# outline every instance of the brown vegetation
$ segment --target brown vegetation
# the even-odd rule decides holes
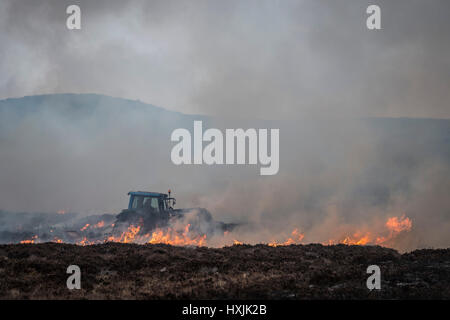
[[[450,249],[436,250],[420,250],[400,255],[396,250],[375,246],[350,246],[344,245],[324,246],[316,244],[272,247],[265,245],[238,245],[221,248],[191,247],[177,247],[166,245],[145,245],[110,243],[100,245],[82,246],[66,244],[46,243],[37,244],[0,245],[0,298],[5,299],[260,299],[359,299],[450,298]],[[380,265],[382,275],[382,289],[370,291],[366,286],[366,268],[372,264]],[[73,263],[81,268],[81,290],[68,290],[66,286],[66,268]]]

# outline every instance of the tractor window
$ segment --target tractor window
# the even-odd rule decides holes
[[[134,196],[133,202],[132,205],[132,209],[141,209],[143,208],[144,198],[145,197],[139,196]]]
[[[132,204],[132,209],[145,209],[150,210],[155,212],[159,212],[160,211],[159,200],[157,197],[156,197],[134,196],[134,198]]]
[[[159,212],[159,203],[158,198],[152,197],[145,197],[144,204],[144,209],[146,209],[150,210],[154,212]]]

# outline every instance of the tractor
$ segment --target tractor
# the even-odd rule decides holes
[[[227,223],[214,221],[210,213],[205,208],[174,209],[177,200],[171,196],[170,188],[167,194],[158,192],[136,191],[131,191],[128,193],[129,197],[128,208],[117,215],[114,227],[113,234],[118,234],[132,225],[136,226],[139,225],[143,234],[150,232],[157,228],[166,228],[175,225],[177,221],[182,221],[190,224],[190,231],[197,232],[203,234],[211,234],[217,232],[231,231],[237,224]]]

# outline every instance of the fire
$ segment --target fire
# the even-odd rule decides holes
[[[350,245],[365,245],[369,243],[370,241],[370,233],[366,234],[363,236],[361,236],[357,233],[350,237],[348,236],[341,241],[340,243]]]
[[[78,244],[83,246],[95,244],[95,242],[92,242],[87,239],[87,237],[83,237],[83,238]]]
[[[380,244],[380,245],[387,242],[396,237],[399,233],[403,232],[407,232],[411,230],[412,226],[412,222],[410,218],[404,216],[403,214],[400,218],[396,217],[395,216],[388,219],[385,225],[389,231],[389,235],[387,237],[381,236],[376,239],[376,244]]]
[[[303,239],[305,234],[299,233],[298,229],[294,229],[291,234],[291,237],[286,240],[285,242],[279,243],[278,243],[274,241],[269,243],[268,245],[274,247],[281,246],[285,246],[293,244],[297,244],[301,242]]]
[[[105,222],[103,221],[101,221],[99,222],[92,227],[94,228],[103,228],[105,224]]]
[[[128,243],[132,243],[135,239],[141,228],[142,227],[138,226],[131,225],[129,228],[118,237],[116,237],[112,236],[108,237],[107,241],[114,242]]]
[[[412,221],[404,215],[403,214],[400,218],[396,217],[392,217],[388,219],[386,223],[386,227],[392,232],[395,233],[399,233],[403,231],[410,231],[412,227]]]
[[[330,240],[323,244],[333,245],[338,243],[342,244],[351,245],[361,245],[374,244],[381,245],[385,244],[395,238],[399,233],[406,232],[410,231],[412,227],[412,222],[409,218],[404,215],[400,217],[394,216],[387,219],[385,226],[387,230],[379,235],[374,237],[372,232],[368,231],[364,232],[359,231],[353,234],[353,236],[345,236],[341,241]],[[387,237],[382,235],[384,232],[384,234],[388,233]]]
[[[21,244],[32,244],[36,243],[37,238],[38,240],[38,235],[35,235],[30,239],[20,241]]]
[[[139,221],[137,225],[132,225],[119,235],[102,238],[89,239],[85,236],[75,243],[83,246],[108,242],[132,243],[147,244],[165,244],[179,246],[193,245],[194,246],[207,246],[207,238],[206,234],[199,234],[190,230],[191,225],[187,224],[183,229],[167,228],[158,228],[146,234],[142,231],[143,221]],[[370,228],[366,227],[352,233],[344,234],[339,238],[331,239],[321,244],[328,245],[342,244],[349,245],[375,245],[392,246],[397,236],[402,233],[409,232],[412,228],[412,220],[404,215],[401,216],[394,216],[387,218],[383,224],[374,224],[378,227]],[[272,241],[267,244],[272,247],[285,246],[303,243],[305,235],[296,228],[291,233],[284,241]],[[233,233],[229,231],[224,231],[223,236],[228,244],[232,241],[233,245],[243,245],[243,242],[233,238]],[[86,224],[79,231],[84,231],[90,228],[103,228],[106,226],[105,221],[100,221],[95,224]],[[23,244],[28,244],[42,242],[38,235],[34,235],[32,238],[19,241]],[[56,236],[52,229],[50,231],[54,237],[50,242],[60,243],[65,242]]]
[[[182,233],[177,232],[169,227],[165,233],[162,229],[158,229],[150,235],[150,234],[143,236],[151,239],[146,242],[152,244],[161,243],[173,245],[180,245],[182,246],[187,245],[191,245],[202,246],[206,244],[206,235],[199,235],[193,238],[189,237],[189,232],[190,224],[188,224]]]
[[[194,237],[189,237],[189,233],[190,223],[185,227],[183,232],[179,232],[171,228],[167,228],[166,230],[159,228],[152,232],[144,235],[139,235],[140,230],[141,232],[141,227],[132,225],[118,237],[111,236],[106,240],[111,242],[132,243],[132,242],[139,243],[157,244],[160,243],[181,246],[189,245],[202,246],[206,244],[206,235],[198,235]]]
[[[61,214],[62,215],[66,214],[66,211],[64,210],[59,210],[58,209],[57,214]]]
[[[79,230],[82,231],[84,231],[88,229],[88,228],[92,228],[94,229],[99,228],[103,228],[105,226],[105,222],[103,221],[99,221],[99,222],[93,225],[92,225],[88,223],[83,227]]]

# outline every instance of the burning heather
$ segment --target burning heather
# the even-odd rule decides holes
[[[242,230],[238,227],[234,230],[221,232],[217,230],[207,233],[202,233],[199,229],[192,228],[191,222],[181,226],[180,221],[171,221],[168,227],[156,228],[147,233],[143,220],[129,226],[118,232],[112,215],[108,216],[93,216],[77,220],[91,220],[91,223],[82,223],[76,221],[71,226],[68,221],[64,224],[58,224],[46,227],[39,224],[27,230],[24,225],[15,226],[15,231],[11,230],[6,231],[4,225],[2,233],[2,243],[11,243],[32,244],[49,242],[60,243],[69,243],[84,246],[111,242],[145,244],[166,244],[176,246],[196,246],[219,247],[232,245],[255,244],[262,243],[273,247],[286,246],[294,244],[306,244],[310,243],[308,231],[302,232],[300,228],[295,228],[285,236],[277,235],[257,241],[248,239],[255,239],[255,234],[248,234],[246,230]],[[344,244],[349,245],[377,245],[396,248],[396,239],[412,230],[412,220],[405,215],[388,217],[380,230],[368,230],[364,228],[360,230],[355,227],[353,232],[342,234],[338,237],[331,237],[318,242],[324,245]],[[82,226],[76,229],[77,224]],[[6,234],[11,239],[6,239]]]

